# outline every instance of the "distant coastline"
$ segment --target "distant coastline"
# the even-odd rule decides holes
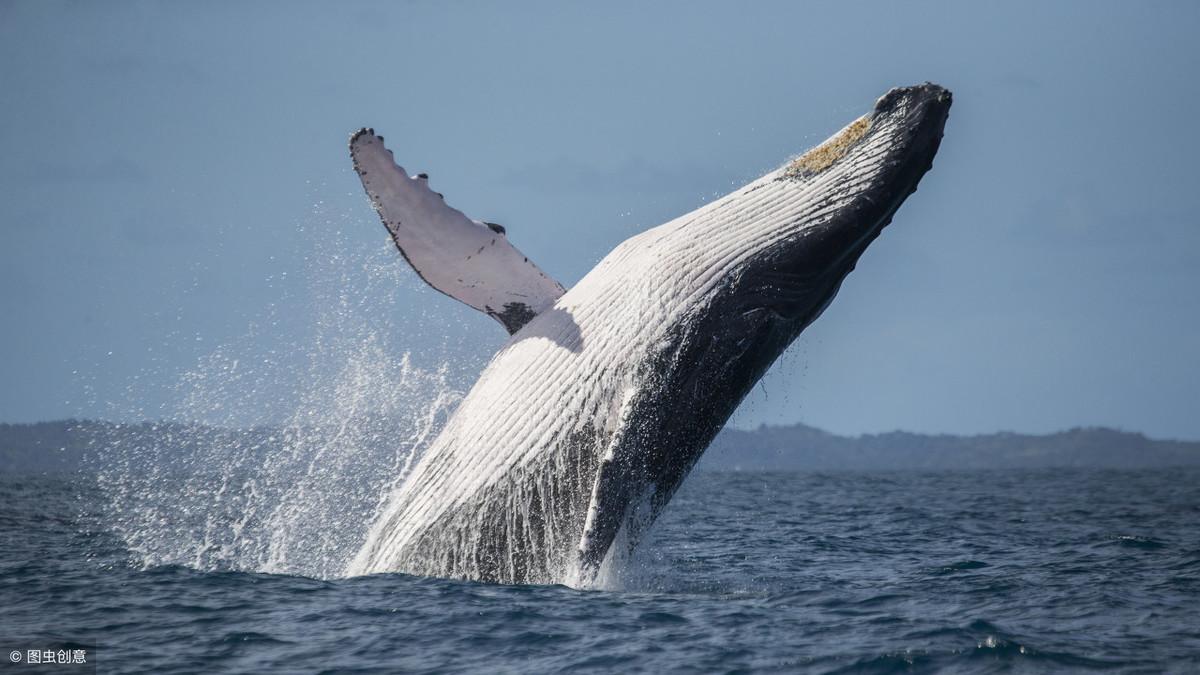
[[[759,427],[752,430],[729,428],[723,430],[698,464],[699,470],[786,471],[903,470],[981,470],[1050,468],[1063,467],[1125,469],[1200,466],[1200,441],[1155,440],[1138,433],[1105,428],[1077,428],[1041,436],[1007,432],[969,436],[901,432],[856,436],[841,436],[802,424]],[[111,422],[65,420],[25,424],[0,424],[0,474],[59,473],[93,470],[104,462],[96,447],[125,442],[144,444],[158,441],[194,448],[197,444],[247,441],[269,453],[275,436],[286,436],[272,429],[229,430],[195,424],[151,423],[116,424]]]
[[[1052,468],[1063,467],[1129,469],[1200,465],[1200,441],[1153,440],[1142,434],[1101,427],[1078,428],[1042,435],[1005,432],[970,436],[918,434],[900,431],[852,437],[840,436],[801,424],[782,426],[763,426],[754,430],[724,429],[699,463],[702,468],[730,470],[796,470],[819,471],[852,470],[972,470]]]

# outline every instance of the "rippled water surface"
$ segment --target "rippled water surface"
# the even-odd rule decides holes
[[[610,589],[583,591],[563,587],[499,586],[392,575],[327,580],[239,571],[212,571],[173,565],[145,566],[104,523],[101,492],[86,479],[0,477],[0,673],[9,672],[8,651],[58,640],[98,646],[92,656],[102,672],[383,672],[468,670],[482,672],[612,671],[775,672],[897,672],[939,670],[962,672],[1109,670],[1135,672],[1200,672],[1200,471],[1116,472],[1078,470],[986,473],[696,474],[684,485],[630,570]]]

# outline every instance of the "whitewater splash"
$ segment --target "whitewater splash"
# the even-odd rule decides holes
[[[159,423],[112,427],[92,440],[99,484],[107,498],[103,521],[122,537],[135,565],[179,564],[203,570],[234,570],[294,574],[322,578],[341,576],[386,498],[403,481],[414,461],[439,431],[462,397],[449,361],[422,368],[410,353],[397,354],[396,343],[415,318],[394,305],[398,287],[418,288],[409,271],[396,264],[390,247],[348,254],[336,219],[326,217],[310,243],[308,279],[314,330],[283,354],[277,349],[263,353],[254,331],[213,351],[177,381],[177,398]]]

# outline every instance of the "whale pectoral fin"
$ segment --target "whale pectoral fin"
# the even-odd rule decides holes
[[[593,581],[600,568],[626,517],[625,494],[629,484],[625,477],[622,465],[611,458],[607,458],[601,462],[593,488],[583,532],[577,550],[580,572],[584,583]]]
[[[537,314],[550,307],[564,292],[564,288],[540,269],[509,242],[504,228],[495,224],[473,220],[445,203],[441,195],[429,189],[427,175],[409,176],[393,159],[391,152],[384,147],[382,138],[369,129],[361,129],[350,138],[350,150],[354,166],[371,201],[400,252],[422,279],[441,292],[493,317],[513,334]]]

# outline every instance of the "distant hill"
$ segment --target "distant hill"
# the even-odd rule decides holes
[[[1074,467],[1113,468],[1148,468],[1200,465],[1200,443],[1150,439],[1141,434],[1102,428],[1081,428],[1045,435],[1002,433],[972,436],[928,435],[900,432],[852,437],[840,436],[798,423],[790,426],[763,426],[753,430],[725,429],[702,458],[698,469],[759,471],[764,470],[933,470]],[[31,424],[0,424],[0,474],[69,472],[94,466],[83,460],[86,454],[97,455],[96,448],[116,443],[148,444],[156,441],[178,445],[181,453],[193,452],[205,444],[239,442],[270,452],[274,446],[270,429],[236,430],[168,423],[117,424],[89,421],[60,421]]]
[[[90,437],[75,428],[79,425],[90,425],[95,423],[80,423],[72,420],[26,424],[0,424],[0,474],[32,472],[57,472],[74,470],[78,468]]]
[[[1102,428],[1078,428],[1046,435],[1031,435],[1006,432],[974,436],[930,435],[899,432],[851,437],[839,436],[797,423],[789,426],[764,426],[754,430],[725,429],[702,458],[700,467],[710,469],[771,470],[932,470],[1076,467],[1107,468],[1152,468],[1200,464],[1200,443],[1150,439],[1141,434]]]
[[[117,444],[126,444],[144,447],[166,443],[178,448],[181,455],[196,452],[211,443],[257,441],[256,445],[264,445],[261,441],[270,430],[229,430],[195,424],[157,423],[121,424],[93,421],[62,420],[29,424],[0,424],[0,473],[57,473],[94,469],[101,459],[101,449]]]

